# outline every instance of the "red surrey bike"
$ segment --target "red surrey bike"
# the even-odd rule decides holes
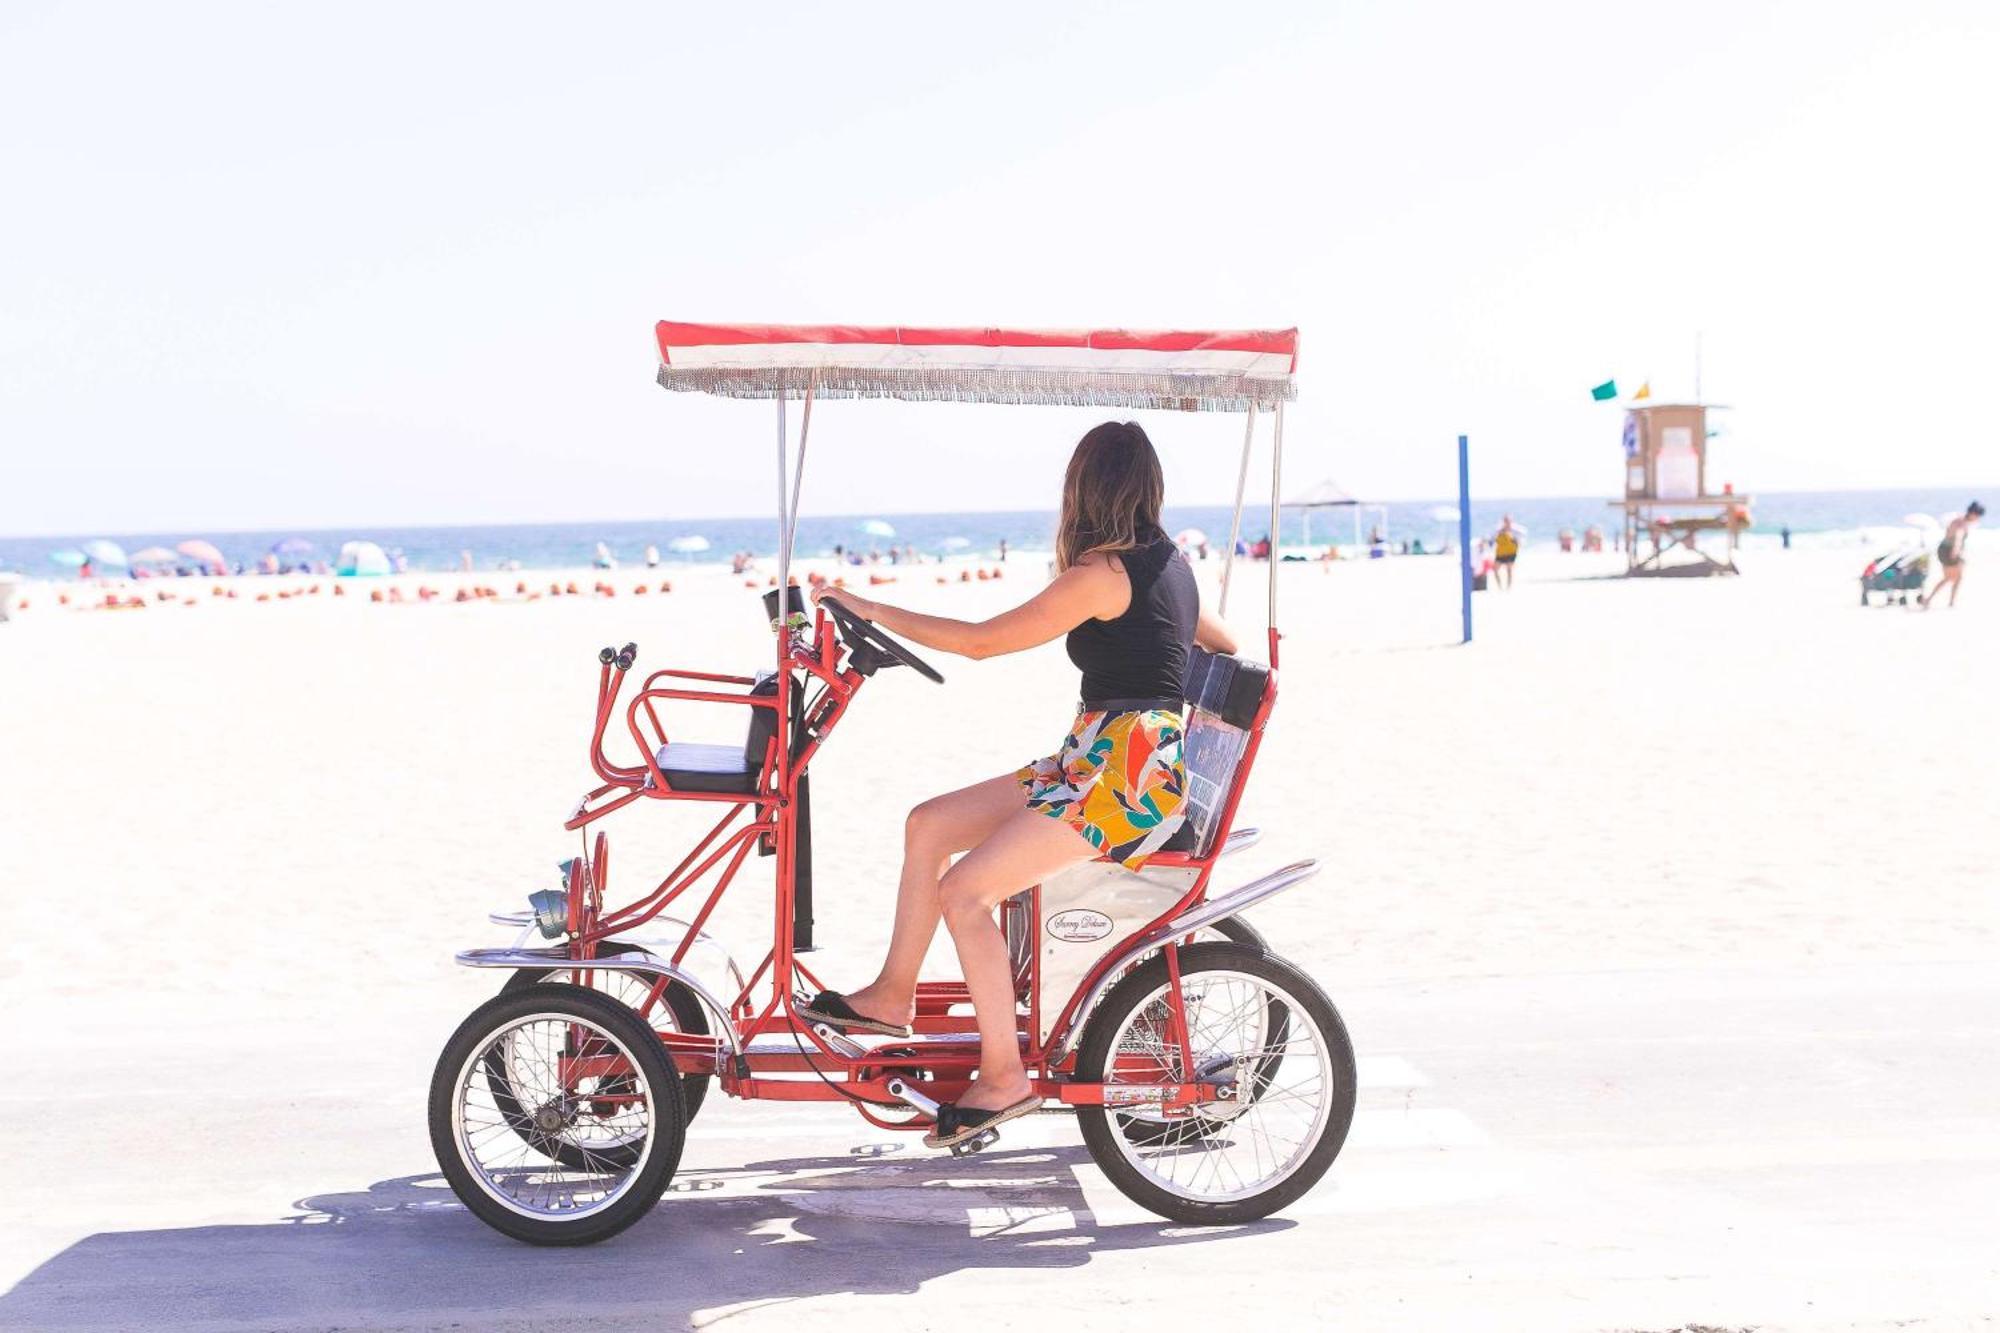
[[[856,1038],[797,1018],[801,988],[824,988],[798,955],[812,943],[810,772],[814,758],[877,672],[902,665],[940,684],[943,677],[901,642],[832,601],[811,614],[789,575],[812,404],[819,398],[854,397],[1244,411],[1247,423],[1220,607],[1225,610],[1258,414],[1271,412],[1274,534],[1285,402],[1292,397],[1297,331],[1148,333],[662,324],[657,327],[663,386],[778,403],[779,578],[764,600],[776,638],[772,668],[747,676],[662,668],[623,699],[637,647],[602,650],[589,758],[599,782],[563,824],[576,832],[643,801],[710,802],[720,816],[681,861],[649,890],[621,906],[609,900],[609,845],[601,829],[526,910],[491,917],[522,932],[514,947],[464,950],[459,963],[511,972],[499,994],[473,1012],[446,1043],[429,1090],[430,1136],[443,1173],[464,1205],[498,1231],[533,1244],[582,1244],[613,1236],[652,1209],[676,1172],[687,1126],[715,1087],[733,1098],[846,1102],[881,1129],[922,1130],[966,1088],[979,1057],[963,984],[923,983],[911,1038]],[[1074,1112],[1092,1159],[1125,1196],[1183,1223],[1242,1223],[1284,1208],[1319,1181],[1343,1146],[1357,1098],[1353,1050],[1338,1011],[1309,976],[1272,952],[1240,913],[1317,872],[1303,860],[1221,895],[1209,893],[1216,866],[1260,836],[1234,823],[1277,694],[1276,560],[1271,561],[1269,663],[1194,651],[1186,687],[1187,817],[1175,840],[1137,872],[1102,860],[1076,866],[1005,901],[1000,911],[1014,966],[1024,1064],[1049,1109]],[[776,867],[772,946],[747,975],[703,927],[754,851]],[[741,743],[704,744],[671,737],[659,714],[667,703],[735,707],[747,721]],[[787,401],[803,404],[796,463],[787,480]],[[632,745],[625,764],[607,754],[607,736]],[[991,1130],[951,1151],[978,1152],[998,1137]],[[699,901],[690,917],[666,915],[678,903]]]

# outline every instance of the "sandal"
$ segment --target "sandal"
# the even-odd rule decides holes
[[[962,1107],[954,1103],[944,1103],[939,1106],[934,1130],[926,1135],[923,1142],[929,1148],[950,1148],[996,1128],[1002,1123],[1034,1113],[1041,1107],[1042,1097],[1032,1093],[1026,1098],[997,1110]]]
[[[896,1037],[908,1037],[913,1034],[907,1024],[894,1024],[860,1015],[838,992],[824,991],[809,1002],[794,1009],[795,1014],[810,1023],[823,1023],[838,1030],[854,1029]]]

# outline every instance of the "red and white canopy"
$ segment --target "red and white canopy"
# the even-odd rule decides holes
[[[809,386],[820,397],[886,397],[913,400],[1240,411],[1294,398],[1298,330],[1205,331],[1047,330],[705,324],[661,321],[656,327],[661,363],[657,381],[668,389],[750,398],[802,395]]]

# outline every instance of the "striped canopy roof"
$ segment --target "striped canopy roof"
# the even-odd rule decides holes
[[[820,397],[885,397],[915,400],[1239,411],[1292,399],[1298,330],[1202,331],[1050,330],[705,324],[661,321],[656,328],[660,356],[659,383],[665,388],[750,398],[803,395],[809,386]]]

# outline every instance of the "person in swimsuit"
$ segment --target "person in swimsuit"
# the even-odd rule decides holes
[[[1954,606],[1966,563],[1965,549],[1970,530],[1979,524],[1985,512],[1983,505],[1975,500],[1969,504],[1965,513],[1951,521],[1936,551],[1942,571],[1939,583],[1919,599],[1919,605],[1927,610],[1945,588],[1950,587],[1948,606]]]
[[[1160,524],[1164,477],[1154,447],[1138,424],[1108,422],[1085,433],[1067,466],[1055,544],[1055,578],[1028,602],[976,623],[919,613],[825,586],[813,592],[923,647],[979,659],[1023,651],[1065,636],[1069,657],[1082,673],[1079,708],[1058,751],[1015,770],[924,801],[909,813],[892,942],[876,979],[852,993],[824,992],[796,1014],[839,1028],[908,1036],[920,967],[941,919],[953,937],[974,1008],[982,1048],[977,1080],[958,1102],[944,1105],[926,1145],[945,1148],[1039,1107],[1020,1056],[1012,965],[993,911],[1003,900],[1078,862],[1104,856],[1136,869],[1176,833],[1183,819],[1183,679],[1191,644],[1225,654],[1236,650],[1235,637],[1201,606],[1194,574]]]
[[[1520,532],[1513,523],[1510,515],[1503,515],[1502,522],[1494,537],[1494,558],[1497,586],[1502,589],[1511,589],[1513,570],[1520,546]]]

